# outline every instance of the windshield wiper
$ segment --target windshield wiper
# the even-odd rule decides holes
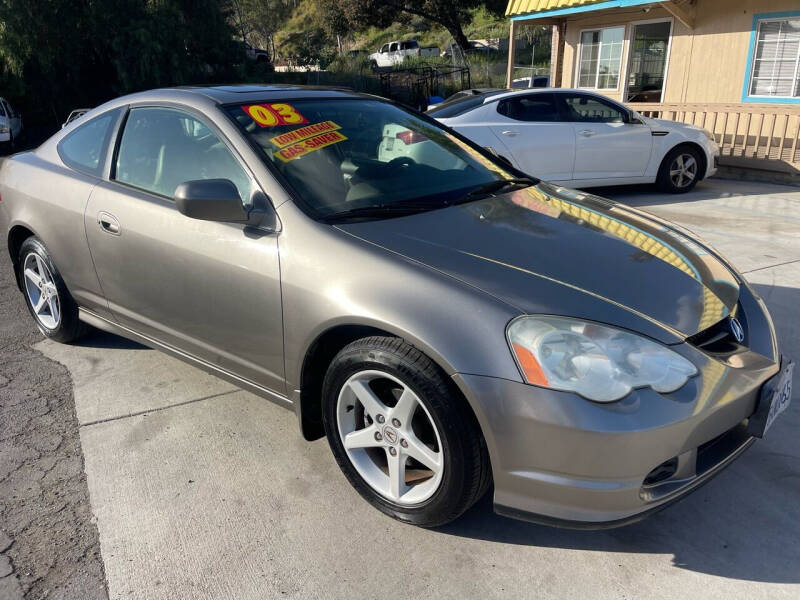
[[[508,179],[496,180],[480,186],[455,201],[447,202],[446,205],[455,205],[473,201],[482,196],[494,194],[507,187],[512,186],[522,186],[526,187],[537,184],[539,181],[531,178],[512,178]]]
[[[362,206],[330,214],[322,217],[323,221],[328,223],[341,220],[346,220],[352,218],[399,216],[412,214],[429,210],[436,208],[438,206],[431,204],[375,204],[377,205]]]

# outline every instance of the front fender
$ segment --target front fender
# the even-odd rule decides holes
[[[287,391],[299,390],[304,359],[312,345],[326,330],[343,325],[358,325],[378,329],[401,337],[425,353],[450,375],[457,372],[488,375],[520,381],[520,375],[506,343],[505,330],[507,323],[520,313],[517,309],[480,290],[412,260],[386,250],[330,226],[314,222],[303,214],[290,202],[278,209],[285,227],[279,239],[283,302]]]

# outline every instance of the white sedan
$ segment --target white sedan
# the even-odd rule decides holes
[[[691,190],[699,180],[714,175],[720,151],[710,132],[693,125],[644,117],[621,104],[600,95],[582,90],[548,88],[539,90],[521,90],[492,92],[441,105],[427,114],[507,160],[520,170],[536,177],[570,187],[583,188],[599,186],[656,183],[665,191],[681,193]]]

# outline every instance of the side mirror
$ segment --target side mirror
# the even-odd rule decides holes
[[[191,180],[181,184],[175,189],[174,197],[178,210],[187,217],[202,220],[224,222],[234,222],[245,223],[249,221],[249,213],[243,205],[236,186],[229,180],[225,179]]]
[[[627,124],[633,124],[640,125],[644,124],[635,111],[632,110],[627,113]]]

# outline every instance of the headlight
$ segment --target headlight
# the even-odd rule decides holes
[[[3,125],[1,126],[0,127],[0,133],[8,133],[9,131],[9,127],[4,125]]]
[[[611,327],[569,318],[545,316],[523,316],[512,321],[507,330],[508,340],[527,383],[562,391],[573,392],[595,402],[612,402],[623,398],[635,388],[649,387],[660,393],[671,393],[683,386],[689,378],[697,373],[696,366],[667,347],[640,336]]]

